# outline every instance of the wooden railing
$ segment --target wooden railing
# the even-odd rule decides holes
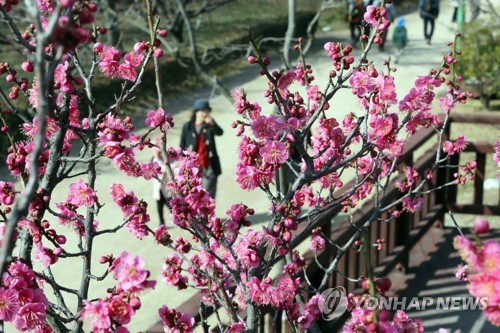
[[[376,251],[372,257],[372,264],[376,267],[375,272],[377,276],[386,275],[398,265],[404,268],[408,265],[409,252],[434,223],[444,223],[445,212],[491,215],[500,215],[500,202],[496,205],[483,205],[484,194],[485,168],[487,155],[494,153],[494,142],[480,142],[469,143],[465,151],[475,153],[477,162],[473,190],[473,202],[466,205],[456,205],[457,185],[453,185],[424,196],[424,207],[414,214],[404,213],[395,221],[389,222],[378,221],[371,223],[369,230],[373,244],[378,238],[385,241],[382,251]],[[360,286],[345,277],[356,278],[366,273],[366,263],[362,253],[352,250],[345,253],[336,266],[343,274],[336,273],[329,278],[328,287],[342,286],[350,292]],[[435,130],[425,129],[418,132],[406,146],[401,163],[414,166],[422,176],[435,162],[436,145],[419,156],[415,155],[416,150],[435,138]],[[347,219],[336,223],[332,228],[332,221],[340,212],[340,208],[335,208],[319,217],[323,232],[330,235],[330,239],[337,244],[345,244],[352,236],[355,230]],[[479,115],[452,115],[444,135],[448,138],[453,123],[489,124],[500,125],[500,117],[489,114]],[[313,252],[309,251],[303,255],[308,263],[306,272],[313,286],[318,286],[323,278],[323,271],[318,266]],[[281,320],[281,314],[269,309],[264,320],[268,323],[265,332],[289,332],[288,324]],[[441,168],[434,172],[432,179],[424,186],[423,191],[435,188],[452,180],[455,169]],[[371,203],[367,203],[354,213],[351,221],[360,227],[371,217],[374,208]],[[177,308],[177,311],[190,313],[199,321],[200,317],[198,304],[202,297],[197,294]],[[337,249],[332,248],[318,255],[318,262],[325,267],[337,256]],[[393,183],[388,187],[385,202],[393,202],[402,195]],[[344,316],[333,322],[318,322],[319,326],[326,331],[333,331],[343,323]],[[162,324],[156,324],[146,331],[152,333],[163,332]],[[450,159],[449,165],[458,165],[460,154],[455,154]],[[307,239],[308,235],[303,235],[294,241],[294,247]],[[350,188],[350,184],[346,184],[345,188]]]

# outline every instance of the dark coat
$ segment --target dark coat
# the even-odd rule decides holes
[[[221,167],[219,157],[217,153],[215,142],[215,135],[219,136],[223,134],[223,130],[214,121],[214,125],[203,124],[200,133],[204,136],[209,155],[210,165],[217,176],[221,174]],[[183,150],[190,149],[193,151],[195,151],[197,139],[197,134],[195,128],[194,122],[190,121],[183,126],[181,136],[180,146]]]
[[[436,20],[439,14],[440,0],[419,0],[419,6],[421,19],[426,17],[432,19]]]
[[[393,36],[393,44],[397,49],[401,49],[405,47],[407,43],[407,31],[405,27],[403,26],[397,26],[394,31]]]

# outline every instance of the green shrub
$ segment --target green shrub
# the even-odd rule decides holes
[[[479,19],[465,25],[461,42],[462,57],[459,59],[458,70],[465,80],[470,86],[476,86],[477,91],[487,108],[489,105],[489,100],[497,95],[500,90],[500,20],[492,16],[490,19]]]

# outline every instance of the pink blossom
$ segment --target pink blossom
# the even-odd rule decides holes
[[[480,266],[481,270],[487,274],[490,274],[496,276],[500,276],[500,242],[493,240],[489,240],[484,243],[480,252]]]
[[[160,318],[164,325],[166,333],[192,333],[194,328],[195,322],[193,317],[186,313],[180,313],[173,309],[169,309],[166,305],[163,305],[158,311]]]
[[[130,64],[126,63],[121,63],[118,68],[118,72],[121,78],[125,80],[127,80],[133,82],[137,79],[137,72],[135,68]]]
[[[396,104],[397,103],[397,99],[396,88],[394,82],[394,78],[393,76],[389,76],[379,75],[378,79],[377,77],[377,82],[379,86],[379,95],[380,99],[386,103],[388,105]]]
[[[15,196],[15,188],[13,183],[12,182],[8,182],[0,181],[0,203],[1,203],[5,205],[9,205],[13,204]]]
[[[376,82],[372,80],[367,71],[354,71],[352,75],[349,80],[353,94],[357,95],[359,97],[364,97],[371,93],[375,90],[377,86]]]
[[[485,234],[489,232],[489,221],[479,216],[478,215],[475,219],[474,224],[474,229],[475,233],[480,234]]]
[[[463,264],[459,264],[455,272],[455,275],[458,280],[466,280],[468,275],[468,266]]]
[[[133,257],[127,252],[123,252],[120,256],[114,260],[112,265],[109,269],[113,274],[113,278],[118,281],[118,287],[119,285],[124,292],[136,293],[149,288],[153,288],[157,282],[152,280],[147,280],[150,274],[148,270],[144,270],[144,260],[139,256]]]
[[[69,62],[67,61],[62,64],[59,64],[56,68],[54,72],[54,82],[59,88],[62,92],[67,93],[72,93],[75,89],[74,83],[80,83],[80,80],[74,80],[69,71]]]
[[[239,322],[232,324],[227,331],[224,332],[226,333],[245,333],[246,331],[245,327],[245,323],[243,322]]]
[[[483,312],[484,315],[492,324],[496,326],[500,326],[500,307],[498,306],[488,306]]]
[[[133,307],[131,305],[132,301],[127,301],[129,302],[124,301],[123,295],[117,295],[112,297],[108,304],[108,308],[110,313],[113,317],[113,319],[121,325],[125,325],[131,322],[131,318],[135,312]],[[116,329],[114,332],[116,333]]]
[[[454,151],[458,153],[463,151],[467,145],[468,144],[467,139],[463,136],[465,135],[459,135],[457,139],[454,144]]]
[[[155,128],[159,126],[161,126],[161,131],[164,132],[173,127],[174,127],[173,118],[171,114],[170,113],[166,114],[163,108],[159,108],[156,110],[149,110],[145,121],[146,125],[150,127],[151,128]]]
[[[269,184],[272,180],[273,175],[271,172],[267,172],[259,170],[254,167],[250,166],[245,166],[237,163],[236,172],[236,180],[242,189],[253,190],[261,184]]]
[[[0,320],[10,322],[19,309],[18,296],[18,292],[12,289],[8,289],[0,288]]]
[[[101,53],[101,59],[99,63],[99,67],[102,72],[106,75],[110,77],[115,77],[120,75],[119,67],[120,55],[120,51],[116,50],[115,48],[103,45]]]
[[[264,305],[269,304],[270,300],[271,300],[272,290],[273,289],[269,282],[270,282],[270,278],[266,278],[264,281],[260,281],[256,276],[252,276],[246,285],[248,285],[249,293],[250,298],[256,303],[260,305]]]
[[[489,275],[485,274],[473,274],[469,276],[469,291],[472,296],[479,297],[488,297],[488,305],[500,305],[500,294],[499,296],[500,289],[500,279],[496,276]]]
[[[142,41],[140,42],[135,43],[133,49],[136,53],[140,54],[144,51],[148,50],[149,46],[149,43]]]
[[[143,178],[147,180],[150,180],[161,175],[161,168],[156,161],[152,161],[148,163],[139,163],[140,173]]]
[[[307,313],[305,313],[305,314],[299,317],[297,321],[298,323],[299,328],[304,329],[302,330],[307,330],[310,326],[314,320],[314,318],[311,314]]]
[[[422,208],[424,201],[422,198],[405,197],[402,199],[403,209],[409,212],[414,213],[418,210]]]
[[[422,323],[420,319],[410,319],[407,314],[403,311],[402,310],[398,310],[394,316],[393,320],[393,324],[398,330],[398,332],[410,332],[419,333],[424,332],[424,329]]]
[[[283,164],[288,158],[288,152],[287,148],[285,144],[281,142],[272,140],[274,141],[267,141],[261,149],[260,151],[262,155],[263,161],[269,164]]]
[[[436,80],[433,76],[427,75],[425,76],[418,76],[416,80],[415,81],[415,86],[418,88],[433,89],[441,86],[441,81],[437,79]]]
[[[454,247],[459,253],[461,257],[468,265],[470,269],[476,271],[480,266],[479,261],[479,257],[475,246],[470,240],[465,237],[461,236],[456,236],[453,243]]]
[[[271,140],[280,136],[287,125],[285,121],[282,118],[271,115],[269,117],[265,116],[259,116],[252,122],[251,126],[254,136],[259,139],[271,139]]]
[[[445,141],[443,144],[443,151],[449,155],[454,155],[454,146],[452,142],[450,141]]]
[[[92,188],[87,185],[83,180],[80,180],[76,183],[74,183],[69,186],[69,194],[66,201],[78,207],[85,206],[89,207],[93,206],[97,199],[96,195]]]
[[[56,1],[54,0],[37,0],[37,6],[40,11],[47,13],[52,13],[56,5]]]
[[[81,315],[84,320],[90,320],[90,324],[93,331],[98,332],[104,331],[104,332],[108,331],[111,327],[112,322],[111,321],[110,314],[109,303],[99,298],[94,304],[86,300],[85,300]]]
[[[311,250],[316,252],[324,250],[326,243],[324,238],[318,235],[313,237],[310,243],[310,248]]]
[[[43,326],[45,322],[46,318],[46,305],[42,303],[34,302],[29,302],[24,305],[20,307],[14,318],[14,325],[18,330],[23,331],[32,330],[39,326]]]
[[[400,101],[399,106],[399,110],[402,112],[411,112],[418,111],[422,112],[430,110],[430,106],[428,102],[423,98],[424,93],[423,89],[411,88],[409,93]]]
[[[439,100],[439,108],[446,113],[448,113],[453,109],[454,105],[451,96],[446,96],[448,97],[441,97]]]
[[[497,167],[500,168],[500,140],[495,142],[495,154],[493,155],[493,159],[496,163],[497,161]]]
[[[285,74],[280,77],[277,84],[278,89],[283,90],[283,89],[287,89],[295,80],[295,73],[292,69]]]
[[[377,23],[378,17],[378,7],[376,6],[369,5],[367,7],[363,17],[365,21],[373,26],[376,26],[378,22]]]
[[[133,67],[138,67],[144,59],[144,55],[141,54],[134,51],[131,52],[126,54],[125,53],[124,59],[126,63],[131,65]]]

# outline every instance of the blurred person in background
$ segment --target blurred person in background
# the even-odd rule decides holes
[[[208,100],[200,99],[195,101],[193,108],[193,112],[190,121],[183,126],[181,136],[180,146],[183,150],[190,149],[198,155],[200,167],[203,176],[202,183],[203,187],[207,190],[212,198],[215,199],[217,187],[217,179],[221,172],[221,167],[219,158],[216,147],[215,136],[219,136],[223,134],[223,130],[210,115],[211,109]]]

